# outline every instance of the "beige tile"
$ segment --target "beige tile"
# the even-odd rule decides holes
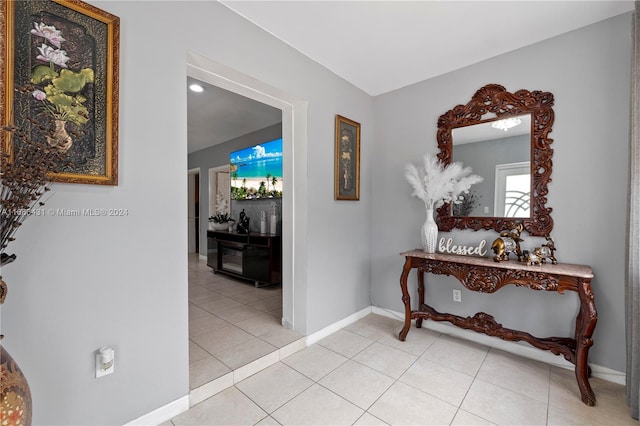
[[[592,407],[585,405],[581,400],[580,394],[573,370],[568,370],[552,366],[549,402],[548,424],[558,425],[565,424],[628,425],[638,425],[638,421],[631,418],[629,409],[626,403],[626,391],[625,386],[591,377],[590,383],[596,397],[596,405]]]
[[[282,425],[351,425],[363,414],[363,410],[359,408],[332,392],[317,384],[315,384],[297,396],[282,407],[272,413],[272,417]]]
[[[190,389],[194,389],[204,384],[222,376],[227,373],[231,372],[231,369],[215,358],[210,356],[208,357],[197,361],[190,365],[189,370],[189,381]]]
[[[393,384],[394,380],[390,377],[354,361],[349,360],[345,363],[319,381],[318,383],[346,399],[361,408],[366,410]]]
[[[281,361],[313,380],[317,381],[347,361],[347,358],[319,345],[313,345],[281,360]]]
[[[548,402],[549,390],[549,375],[550,377],[549,365],[524,358],[494,349],[491,349],[487,355],[482,365],[477,374],[477,378],[501,387],[517,392],[546,404]]]
[[[440,334],[431,330],[424,328],[416,329],[413,326],[406,337],[405,341],[399,341],[399,332],[403,325],[399,325],[394,331],[393,335],[384,336],[379,339],[378,342],[406,352],[416,356],[420,356],[439,338]]]
[[[470,413],[497,424],[512,425],[540,425],[546,423],[547,405],[534,399],[527,397],[523,395],[480,380],[476,379],[472,385],[460,408]]]
[[[259,406],[268,413],[271,413],[292,399],[300,393],[311,386],[314,382],[308,378],[284,364],[279,362],[256,374],[236,384],[236,387],[246,395]]]
[[[352,357],[373,343],[374,341],[343,329],[336,332],[318,342],[318,344],[334,351],[348,358]]]
[[[268,298],[277,297],[281,298],[282,295],[281,290],[269,287],[255,288],[255,287],[248,290],[238,293],[227,296],[241,303],[248,305]]]
[[[189,302],[199,305],[210,300],[219,299],[225,297],[218,292],[199,286],[193,286],[189,288],[189,295],[188,293]]]
[[[260,421],[268,415],[234,386],[221,392],[193,407],[186,412],[172,419],[173,423],[177,426],[186,425],[252,425]]]
[[[226,310],[216,311],[216,316],[221,318],[230,323],[235,324],[242,321],[254,319],[254,318],[259,315],[263,313],[252,308],[244,306],[240,306],[235,308]]]
[[[383,337],[390,337],[396,335],[395,331],[401,323],[400,321],[374,314],[370,314],[365,317],[346,327],[344,329],[373,340],[377,340]]]
[[[223,286],[223,288],[216,290],[225,297],[232,298],[232,296],[243,294],[250,292],[256,288],[249,282],[236,282],[236,285]]]
[[[368,411],[371,414],[389,424],[394,425],[440,425],[449,424],[454,417],[457,408],[432,396],[426,394],[400,382],[396,382],[393,386],[378,399]]]
[[[259,336],[259,338],[271,344],[276,347],[281,348],[293,342],[298,340],[303,337],[303,336],[293,331],[280,327],[279,329],[275,329],[267,332]]]
[[[281,360],[286,358],[296,353],[305,349],[306,347],[306,338],[303,337],[288,344],[279,349],[279,356]]]
[[[255,425],[256,426],[280,426],[280,423],[279,423],[274,419],[270,416],[267,416]]]
[[[279,320],[280,322],[282,319],[282,307],[280,307],[278,308],[273,310],[265,311],[265,313],[266,313],[273,316]]]
[[[366,348],[352,358],[356,361],[396,379],[400,377],[416,360],[417,356],[410,354],[376,342]]]
[[[234,371],[234,383],[238,383],[270,366],[279,362],[279,355],[278,351],[275,351],[266,355],[239,368]]]
[[[204,303],[198,304],[201,308],[213,314],[226,310],[238,308],[245,306],[240,303],[236,301],[229,298],[225,297],[213,300]]]
[[[471,376],[475,376],[481,365],[488,351],[487,347],[475,343],[444,335],[442,335],[423,353],[422,358],[428,359]]]
[[[458,407],[461,403],[473,381],[473,377],[452,369],[446,367],[436,362],[424,359],[419,359],[401,376],[400,381]]]
[[[212,314],[192,303],[189,303],[189,321],[194,320],[199,318],[211,316]]]
[[[201,386],[190,390],[189,397],[190,406],[194,406],[220,392],[233,386],[234,372],[230,372],[218,378],[208,382]]]
[[[260,336],[272,330],[283,328],[279,320],[273,316],[260,311],[256,312],[256,316],[236,323],[234,324],[255,336]]]
[[[200,360],[212,356],[194,342],[190,340],[189,343],[189,364],[193,363]]]
[[[218,317],[211,314],[200,318],[189,321],[189,336],[192,338],[230,325],[230,322],[225,321]]]
[[[255,337],[232,325],[220,328],[198,336],[194,336],[192,340],[212,355],[223,351],[229,348],[248,341],[255,338]]]
[[[389,425],[376,417],[372,415],[367,412],[365,412],[354,424],[354,426],[382,426]]]
[[[258,310],[265,312],[273,311],[282,307],[282,300],[281,296],[274,296],[254,302],[248,305],[249,306]]]
[[[250,339],[237,345],[231,347],[213,355],[230,368],[234,370],[240,367],[258,359],[266,355],[277,351],[277,348],[269,344],[258,338],[252,337]]]
[[[459,409],[455,417],[450,426],[468,426],[472,425],[485,426],[490,426],[494,425],[494,424],[480,417],[474,415],[464,410]]]

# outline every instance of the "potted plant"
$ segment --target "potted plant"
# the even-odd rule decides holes
[[[215,230],[226,230],[229,228],[230,222],[235,222],[228,213],[218,213],[215,215],[209,217],[209,225],[210,229]]]
[[[234,222],[229,213],[229,204],[224,195],[220,190],[216,196],[216,214],[209,217],[209,228],[212,230],[227,230],[232,222]]]

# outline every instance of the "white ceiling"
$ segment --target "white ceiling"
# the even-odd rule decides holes
[[[369,94],[375,96],[482,61],[487,59],[633,10],[634,1],[447,1],[443,0],[419,1],[237,1],[223,0],[221,3]],[[209,86],[202,95],[189,92],[189,153],[271,125],[280,112],[272,108]]]

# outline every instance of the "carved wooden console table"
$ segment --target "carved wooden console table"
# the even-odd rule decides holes
[[[531,266],[516,261],[496,262],[492,259],[443,254],[428,254],[419,249],[400,253],[406,258],[400,281],[405,312],[404,326],[399,335],[399,340],[404,341],[410,328],[412,319],[416,319],[416,327],[421,328],[423,319],[431,319],[437,321],[449,321],[454,325],[511,341],[525,341],[535,347],[560,355],[575,365],[575,373],[583,403],[594,406],[596,399],[589,383],[590,369],[587,362],[589,349],[593,344],[592,336],[597,320],[597,313],[590,282],[594,275],[588,266],[566,264]],[[466,318],[451,314],[438,312],[424,302],[424,272],[455,277],[469,290],[486,293],[492,293],[509,284],[526,287],[533,290],[554,291],[562,294],[566,290],[578,292],[580,306],[576,321],[574,338],[551,337],[539,338],[528,333],[503,327],[491,315],[481,312]],[[418,310],[412,311],[409,293],[407,289],[407,279],[411,269],[417,269],[419,306]]]

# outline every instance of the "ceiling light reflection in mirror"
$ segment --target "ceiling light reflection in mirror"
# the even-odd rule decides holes
[[[452,129],[453,154],[452,159],[472,168],[474,173],[483,177],[484,181],[473,186],[461,204],[453,206],[452,216],[483,217],[508,217],[529,218],[531,214],[529,209],[531,179],[530,175],[531,149],[531,114],[525,114],[501,119],[490,120],[474,125]]]

